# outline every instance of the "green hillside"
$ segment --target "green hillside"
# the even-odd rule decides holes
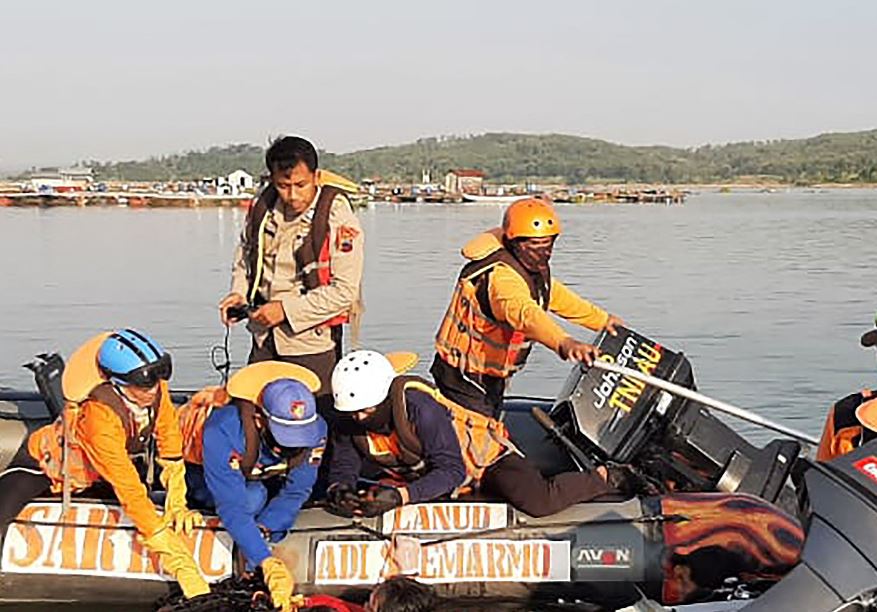
[[[490,181],[507,182],[558,180],[577,184],[606,181],[668,183],[687,183],[729,181],[752,176],[766,177],[790,183],[837,182],[877,182],[877,130],[863,132],[825,134],[805,139],[736,143],[687,149],[658,146],[626,146],[595,139],[556,134],[544,135],[494,133],[471,137],[425,138],[409,144],[376,148],[344,154],[321,153],[321,165],[356,179],[379,178],[385,181],[419,182],[422,170],[431,170],[434,180],[452,168],[475,168],[485,171]],[[228,173],[240,167],[256,175],[263,171],[264,150],[256,145],[238,144],[146,160],[92,165],[101,179],[150,180],[191,179]]]

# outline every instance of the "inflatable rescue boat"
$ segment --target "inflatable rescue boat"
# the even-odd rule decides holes
[[[276,548],[303,593],[325,593],[361,601],[376,582],[400,572],[432,584],[446,597],[521,601],[522,609],[556,608],[613,610],[636,604],[684,610],[805,610],[816,612],[871,610],[877,597],[877,441],[824,465],[808,459],[806,437],[779,437],[761,448],[749,443],[700,402],[673,389],[695,390],[694,375],[686,357],[628,329],[615,336],[601,335],[602,362],[616,368],[576,365],[556,398],[509,398],[502,416],[519,448],[548,475],[611,462],[630,466],[640,489],[636,496],[579,504],[552,516],[534,519],[498,500],[474,496],[406,506],[372,519],[353,520],[329,514],[318,500],[302,511],[294,528]],[[75,496],[65,514],[59,498],[33,500],[2,535],[0,563],[0,602],[152,602],[168,594],[171,584],[136,538],[132,525],[109,494],[91,490],[88,496]],[[35,364],[38,391],[0,390],[0,470],[4,470],[33,430],[53,420],[60,412],[50,388],[60,383],[61,358],[44,355]],[[215,517],[188,540],[203,573],[213,583],[235,576],[240,568],[232,541]],[[179,392],[173,398],[180,405],[192,394]],[[671,383],[661,389],[652,378]]]

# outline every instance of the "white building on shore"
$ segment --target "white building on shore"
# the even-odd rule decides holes
[[[227,178],[228,184],[236,188],[240,191],[252,191],[254,186],[254,177],[242,169],[239,169],[229,174]]]

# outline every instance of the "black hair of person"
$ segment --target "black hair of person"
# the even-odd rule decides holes
[[[297,136],[285,136],[275,139],[267,150],[265,159],[268,172],[272,174],[276,172],[285,172],[295,167],[300,163],[304,163],[311,173],[318,169],[318,154],[312,143],[305,139]]]
[[[376,612],[427,612],[433,610],[439,602],[438,598],[433,587],[406,576],[393,576],[376,586],[373,591]]]

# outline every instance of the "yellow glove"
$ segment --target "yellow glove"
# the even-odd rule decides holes
[[[291,612],[293,608],[292,600],[294,585],[291,575],[284,562],[280,558],[268,556],[261,564],[265,582],[269,589],[272,599],[273,606],[280,608],[281,612]]]
[[[199,512],[187,508],[186,499],[185,465],[182,460],[173,461],[157,459],[162,468],[160,480],[166,491],[164,510],[164,524],[171,527],[177,533],[183,533],[187,535],[197,526],[202,526],[206,523]]]
[[[202,576],[190,552],[180,537],[168,528],[163,528],[144,540],[145,547],[159,556],[161,567],[179,583],[186,598],[190,598],[210,592],[210,588]]]

